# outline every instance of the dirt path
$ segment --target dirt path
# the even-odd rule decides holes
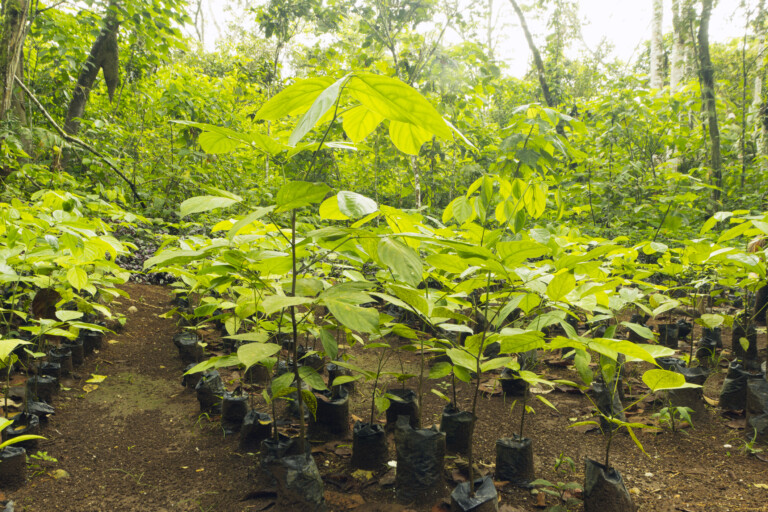
[[[23,511],[207,511],[237,511],[258,509],[243,501],[251,490],[248,475],[254,458],[235,452],[237,438],[224,438],[218,425],[199,415],[199,407],[194,395],[179,385],[182,365],[171,339],[177,329],[173,321],[157,317],[170,308],[168,288],[142,285],[128,285],[131,300],[122,299],[116,309],[129,317],[126,327],[119,335],[106,335],[103,349],[76,371],[78,377],[62,383],[66,387],[53,402],[58,412],[43,431],[48,440],[41,443],[41,450],[58,459],[58,463],[44,463],[45,473],[32,476],[27,486],[7,495]],[[84,387],[91,374],[106,375],[106,379],[93,391],[85,392]],[[69,476],[58,480],[49,476],[56,470],[65,470]],[[136,312],[128,312],[130,306],[135,306]]]

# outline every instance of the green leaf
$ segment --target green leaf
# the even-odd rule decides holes
[[[80,267],[73,267],[68,270],[66,275],[67,279],[71,286],[79,291],[83,288],[88,284],[88,276],[86,272]]]
[[[686,382],[685,378],[681,373],[660,369],[652,369],[645,372],[642,377],[642,380],[649,388],[653,392],[666,389],[675,389],[685,387]]]
[[[314,368],[307,366],[300,366],[298,370],[300,378],[305,382],[313,389],[322,391],[327,389],[327,387],[321,376],[317,372]]]
[[[275,206],[273,205],[266,207],[259,207],[233,225],[227,233],[227,238],[231,241],[243,228],[261,218],[274,210]]]
[[[331,332],[327,329],[321,329],[320,332],[321,343],[322,343],[325,354],[332,360],[337,359],[338,353],[338,343],[336,339]]]
[[[389,131],[390,137],[394,145],[401,151],[409,155],[418,155],[422,145],[431,139],[432,133],[411,123],[404,123],[392,120],[389,125]]]
[[[430,368],[429,375],[429,379],[440,379],[452,373],[452,365],[447,362],[439,362],[434,365]]]
[[[378,211],[378,204],[373,200],[358,193],[347,191],[341,191],[337,194],[338,208],[342,214],[350,218],[360,218]]]
[[[445,139],[452,139],[452,131],[437,111],[418,91],[399,80],[384,76],[365,73],[357,73],[347,83],[347,89],[355,99],[372,111],[389,120],[412,124]]]
[[[240,362],[245,366],[246,370],[252,366],[280,351],[281,346],[273,343],[248,343],[239,347],[237,351],[237,356]]]
[[[552,279],[547,287],[546,292],[547,296],[553,301],[558,301],[562,299],[575,288],[576,284],[574,275],[570,272],[561,272]]]
[[[386,411],[390,406],[390,399],[383,395],[374,397],[374,402],[377,410],[380,414]]]
[[[729,229],[723,233],[721,235],[718,239],[718,243],[733,239],[743,234],[752,227],[752,221],[745,221]]]
[[[180,206],[180,217],[183,218],[191,214],[204,212],[219,208],[227,207],[240,201],[232,198],[215,196],[198,196],[185,200]]]
[[[269,316],[276,312],[288,307],[301,305],[310,303],[314,301],[314,299],[310,297],[294,297],[275,295],[271,295],[264,298],[262,302],[262,306],[266,315]]]
[[[428,264],[440,270],[455,274],[460,274],[466,270],[469,266],[469,263],[464,258],[451,254],[445,254],[442,253],[438,254],[431,254],[427,256],[426,260]]]
[[[368,135],[374,131],[384,118],[383,116],[366,108],[365,106],[360,105],[346,111],[343,115],[343,128],[349,139],[356,143],[358,143],[365,139]]]
[[[329,77],[316,77],[298,81],[292,85],[286,88],[266,102],[255,115],[255,119],[275,120],[290,115],[295,115],[307,111],[313,104],[318,96],[330,86],[333,84],[333,79]]]
[[[467,351],[461,348],[453,348],[447,350],[446,353],[455,366],[461,367],[473,372],[477,370],[477,359]]]
[[[225,336],[225,338],[243,341],[256,342],[265,342],[269,337],[269,333],[262,331],[254,331],[252,332]]]
[[[57,310],[55,314],[58,319],[63,322],[66,322],[80,318],[83,316],[83,313],[79,311]]]
[[[300,119],[290,137],[288,142],[291,146],[295,146],[316,124],[336,102],[338,100],[341,88],[349,76],[345,76],[335,82],[320,93],[314,101],[309,109]]]
[[[327,298],[322,301],[337,320],[348,328],[358,332],[379,334],[379,312],[374,308],[364,308],[337,300]]]
[[[620,324],[630,329],[640,336],[646,339],[654,339],[653,332],[648,328],[646,326],[634,323],[624,321]]]
[[[412,286],[416,286],[422,281],[423,267],[421,259],[414,249],[394,238],[382,238],[378,245],[378,254],[382,263],[388,266],[393,273],[395,278]]]
[[[321,218],[325,220],[347,220],[350,218],[341,212],[339,205],[338,196],[331,196],[322,202],[318,212]]]
[[[276,211],[283,212],[321,202],[331,190],[325,183],[314,183],[299,181],[293,181],[284,185],[278,192],[276,200],[278,207]]]
[[[500,353],[519,353],[544,347],[545,343],[543,333],[536,331],[530,331],[517,334],[506,335],[502,333],[493,339],[500,342]]]
[[[305,390],[301,390],[301,395],[304,403],[306,404],[307,408],[314,418],[316,419],[317,407],[317,399],[314,394],[309,390]]]

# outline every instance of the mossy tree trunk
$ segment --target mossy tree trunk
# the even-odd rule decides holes
[[[4,120],[7,116],[12,107],[13,99],[14,79],[21,71],[21,58],[24,41],[29,10],[29,0],[3,0],[2,5],[2,37],[0,57],[0,74],[2,78],[2,93],[0,97],[0,120]]]
[[[119,83],[119,66],[117,36],[120,24],[118,20],[116,4],[112,1],[102,22],[102,28],[92,47],[87,59],[80,72],[68,109],[64,129],[69,135],[76,135],[80,127],[80,119],[84,114],[90,91],[97,77],[100,70],[102,70],[109,94],[111,100]]]
[[[711,156],[710,160],[711,176],[711,184],[718,188],[713,190],[713,201],[720,202],[723,183],[722,172],[722,163],[720,137],[716,107],[716,97],[714,75],[714,67],[711,60],[709,45],[709,24],[714,0],[702,0],[702,9],[698,34],[697,36],[700,66],[701,89],[703,108],[707,116],[709,136],[711,144]]]

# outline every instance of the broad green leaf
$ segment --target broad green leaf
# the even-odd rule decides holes
[[[313,389],[322,391],[327,389],[327,387],[321,376],[317,372],[315,369],[309,366],[300,366],[298,370],[300,378],[305,382]]]
[[[273,211],[276,206],[272,205],[267,207],[259,207],[257,208],[245,217],[234,224],[229,230],[226,237],[231,240],[245,227]]]
[[[346,191],[342,191],[337,194],[338,207],[341,213],[350,218],[354,219],[368,215],[378,211],[378,206],[374,200],[354,192]]]
[[[55,314],[60,321],[65,322],[71,321],[82,317],[83,313],[79,311],[61,310],[57,310]]]
[[[525,352],[536,349],[543,348],[545,344],[543,332],[531,331],[533,332],[524,332],[517,334],[512,334],[506,335],[503,333],[493,339],[500,343],[500,352],[504,354]]]
[[[652,392],[668,389],[675,389],[685,387],[686,383],[685,378],[681,373],[660,369],[652,369],[645,372],[642,377],[642,380]]]
[[[347,85],[347,89],[355,99],[372,111],[387,119],[407,123],[411,123],[444,139],[452,139],[452,133],[449,127],[437,111],[418,91],[399,80],[385,76],[366,73],[358,73],[351,78]]]
[[[383,116],[361,105],[359,105],[344,112],[343,117],[343,128],[349,139],[356,143],[360,142],[370,135],[383,120]]]
[[[68,270],[66,275],[67,279],[71,286],[79,291],[83,288],[88,284],[88,276],[86,272],[80,267],[73,267]]]
[[[410,123],[404,123],[392,120],[389,125],[389,131],[390,137],[394,145],[401,151],[409,155],[418,155],[422,145],[431,139],[433,133]]]
[[[316,420],[317,406],[317,399],[314,394],[309,390],[305,390],[301,390],[301,395],[304,403],[311,414]]]
[[[341,212],[339,205],[338,196],[331,196],[322,202],[318,212],[321,218],[327,220],[347,220],[350,218]]]
[[[383,395],[374,397],[374,402],[377,410],[380,414],[384,412],[390,408],[390,399]]]
[[[257,342],[266,342],[269,338],[269,334],[264,331],[255,331],[251,332],[226,336],[224,338],[242,341]]]
[[[712,329],[721,326],[725,320],[723,316],[718,314],[703,314],[696,322],[702,325],[707,328]]]
[[[0,361],[4,361],[18,346],[31,344],[32,343],[23,340],[17,339],[4,339],[0,341]]]
[[[271,295],[264,298],[262,302],[262,306],[266,315],[269,316],[276,312],[288,307],[308,304],[314,301],[314,299],[310,297],[292,297],[276,295]]]
[[[743,234],[752,227],[752,221],[745,221],[725,231],[718,239],[718,243],[733,239]]]
[[[452,365],[447,362],[440,362],[435,364],[430,368],[429,375],[429,379],[440,379],[446,376],[451,374],[452,370]]]
[[[337,359],[338,353],[338,343],[336,339],[331,332],[327,329],[321,329],[320,332],[321,343],[322,343],[325,354],[332,360]]]
[[[477,370],[477,359],[465,350],[458,348],[451,348],[446,351],[446,355],[450,358],[454,365],[473,372]]]
[[[341,88],[348,77],[346,76],[335,82],[320,93],[309,108],[300,119],[290,136],[288,142],[291,146],[295,146],[317,123],[336,102],[338,100]]]
[[[407,245],[393,238],[383,238],[379,241],[378,248],[378,254],[381,262],[388,266],[395,276],[395,278],[412,286],[416,286],[422,281],[423,268],[421,259],[417,252]]]
[[[239,201],[232,198],[215,196],[197,196],[185,200],[180,206],[180,217],[183,218],[191,214],[204,212],[220,208],[231,206]]]
[[[364,308],[356,306],[341,301],[325,298],[323,302],[336,319],[345,326],[354,331],[375,334],[379,333],[379,312],[374,308]]]
[[[221,154],[228,153],[239,147],[245,146],[242,141],[217,131],[203,131],[198,137],[198,142],[203,150],[205,152],[209,154]]]
[[[237,351],[237,356],[240,362],[247,369],[280,351],[281,346],[273,343],[248,343],[239,347]]]
[[[452,254],[438,253],[440,254],[431,254],[427,256],[426,260],[428,264],[440,270],[455,274],[460,274],[466,270],[469,266],[466,259],[460,257]]]
[[[553,301],[560,301],[575,288],[576,284],[574,275],[570,272],[561,272],[552,279],[547,287],[546,292],[547,296]]]
[[[634,323],[624,321],[620,324],[630,329],[640,336],[646,339],[653,339],[655,338],[652,331],[646,326]]]
[[[255,115],[255,119],[275,120],[290,115],[294,115],[302,113],[308,110],[313,104],[318,96],[330,86],[334,83],[333,79],[329,77],[317,77],[298,81],[292,85],[286,88],[266,102]]]
[[[325,183],[314,183],[299,181],[293,181],[284,185],[278,192],[276,200],[278,207],[276,211],[283,212],[321,202],[331,190]]]
[[[389,286],[388,285],[388,290],[399,299],[405,302],[405,309],[412,309],[425,316],[430,316],[429,305],[426,300],[423,293],[417,289],[394,284]]]

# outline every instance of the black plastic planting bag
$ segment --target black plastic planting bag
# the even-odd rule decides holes
[[[408,389],[396,389],[387,391],[387,393],[396,396],[400,400],[390,399],[390,405],[386,412],[387,429],[390,430],[394,429],[400,416],[408,416],[411,427],[416,429],[420,428],[420,412],[418,398],[414,390]]]
[[[231,435],[240,431],[245,417],[249,409],[248,394],[241,392],[224,392],[222,399],[221,409],[222,413],[221,422],[225,435]]]
[[[768,440],[768,382],[763,379],[749,379],[747,388],[746,409],[746,414],[747,426],[745,434],[748,439],[753,439],[762,444]]]
[[[328,385],[334,393],[338,393],[338,388],[344,388],[348,392],[354,391],[354,381],[343,384],[340,386],[334,386],[333,384],[336,378],[342,376],[351,376],[352,372],[333,363],[328,363],[325,368],[328,374]]]
[[[204,354],[204,348],[200,343],[201,339],[193,332],[186,331],[176,334],[172,340],[178,349],[180,357],[184,363],[196,363],[202,361]]]
[[[634,512],[636,508],[619,472],[613,468],[609,468],[591,459],[585,459],[585,484],[583,493],[584,499],[584,512]]]
[[[24,448],[11,445],[0,450],[0,488],[15,488],[24,484],[27,478],[26,451]]]
[[[755,326],[749,325],[746,329],[742,323],[734,323],[732,334],[732,346],[733,356],[745,363],[747,369],[758,369],[759,365],[757,361],[757,332]],[[744,349],[740,341],[743,337],[748,343],[747,350]]]
[[[59,363],[61,370],[61,375],[69,375],[73,370],[72,353],[70,349],[62,347],[63,348],[54,348],[49,351],[48,356],[48,362]]]
[[[706,409],[703,400],[703,387],[697,388],[685,388],[668,390],[667,395],[669,403],[673,406],[683,407],[687,407],[693,410],[691,414],[695,416],[704,413]],[[683,374],[687,383],[700,385],[704,384],[708,376],[708,372],[702,367],[687,368],[683,367],[678,367],[677,372]]]
[[[67,343],[63,343],[60,347],[69,349],[71,353],[73,367],[77,367],[84,364],[85,356],[84,347],[82,339],[79,338]]]
[[[27,399],[33,398],[50,403],[51,403],[53,395],[58,391],[59,385],[59,380],[55,377],[44,375],[35,375],[29,377],[26,382]]]
[[[349,397],[346,391],[342,389],[336,398],[330,390],[323,392],[316,392],[317,404],[316,416],[310,418],[310,432],[316,436],[333,436],[337,437],[346,435],[350,431]]]
[[[747,386],[748,380],[752,378],[761,378],[762,374],[752,374],[743,369],[743,367],[736,359],[730,363],[728,371],[721,390],[719,405],[722,409],[731,411],[742,410],[746,408]]]
[[[519,377],[519,372],[508,368],[503,368],[500,379],[502,391],[505,396],[514,397],[524,397],[529,389],[529,384],[524,380]]]
[[[458,485],[451,494],[451,510],[457,512],[490,512],[498,510],[498,495],[493,480],[489,477],[484,477],[475,481],[474,490],[474,495],[470,491],[470,487],[469,482],[463,482]]]
[[[670,348],[677,349],[678,347],[678,342],[679,328],[677,324],[658,324],[659,336],[659,344]]]
[[[272,417],[268,414],[259,412],[255,410],[250,410],[244,418],[240,432],[239,450],[249,452],[256,451],[263,440],[268,438],[272,432]]]
[[[388,459],[388,447],[386,433],[383,427],[378,424],[363,423],[358,421],[353,428],[353,441],[352,466],[356,468],[371,470],[379,469],[387,463]]]
[[[270,470],[277,482],[278,487],[277,498],[277,510],[292,510],[307,512],[324,512],[328,509],[324,499],[324,487],[322,479],[312,455],[293,455],[276,459],[270,463]]]
[[[203,375],[202,372],[197,372],[189,374],[186,374],[186,372],[193,368],[197,363],[190,363],[185,367],[184,371],[185,373],[182,378],[181,384],[188,389],[193,390],[196,388],[197,384]]]
[[[535,480],[535,472],[532,445],[531,439],[522,437],[514,434],[512,438],[501,438],[496,441],[496,471],[495,476],[497,480],[504,481],[508,481],[514,485],[528,487],[531,481]]]
[[[45,361],[40,363],[37,369],[40,375],[50,376],[60,380],[61,374],[61,365],[56,362]]]
[[[95,350],[100,350],[102,346],[103,337],[103,333],[97,331],[85,330],[81,330],[79,337],[83,342],[84,351],[85,355],[93,354]]]
[[[396,423],[395,437],[397,457],[397,465],[395,486],[397,499],[404,503],[414,503],[418,505],[431,504],[444,495],[445,489],[445,484],[443,476],[445,449],[445,434],[433,428],[416,430],[411,427],[407,416],[401,416]]]
[[[40,420],[38,416],[24,412],[13,417],[11,424],[2,431],[2,439],[5,441],[24,435],[40,435]],[[16,443],[12,446],[18,446],[30,451],[36,451],[38,446],[38,439],[32,439]]]
[[[452,403],[445,405],[443,410],[440,427],[440,431],[446,433],[446,450],[454,452],[463,453],[467,451],[471,442],[471,437],[473,422],[473,417],[470,411],[461,411]]]
[[[292,438],[279,433],[277,441],[272,437],[262,440],[260,447],[260,467],[269,477],[274,477],[271,471],[271,464],[276,460],[287,456],[300,454],[300,442],[298,438]],[[305,455],[310,457],[310,446],[309,442],[305,442]]]
[[[596,405],[601,413],[600,420],[601,429],[605,432],[614,430],[619,427],[615,423],[608,421],[606,417],[614,418],[622,421],[626,421],[626,417],[624,413],[618,390],[618,385],[614,385],[606,386],[604,382],[599,380],[593,382],[591,391],[594,396]]]
[[[36,416],[40,419],[43,424],[47,422],[48,416],[55,414],[55,409],[50,405],[44,402],[40,402],[29,400],[27,403],[27,412]]]
[[[203,374],[195,388],[201,412],[207,412],[217,414],[221,412],[221,406],[222,398],[226,390],[219,374],[217,370],[211,370]]]

